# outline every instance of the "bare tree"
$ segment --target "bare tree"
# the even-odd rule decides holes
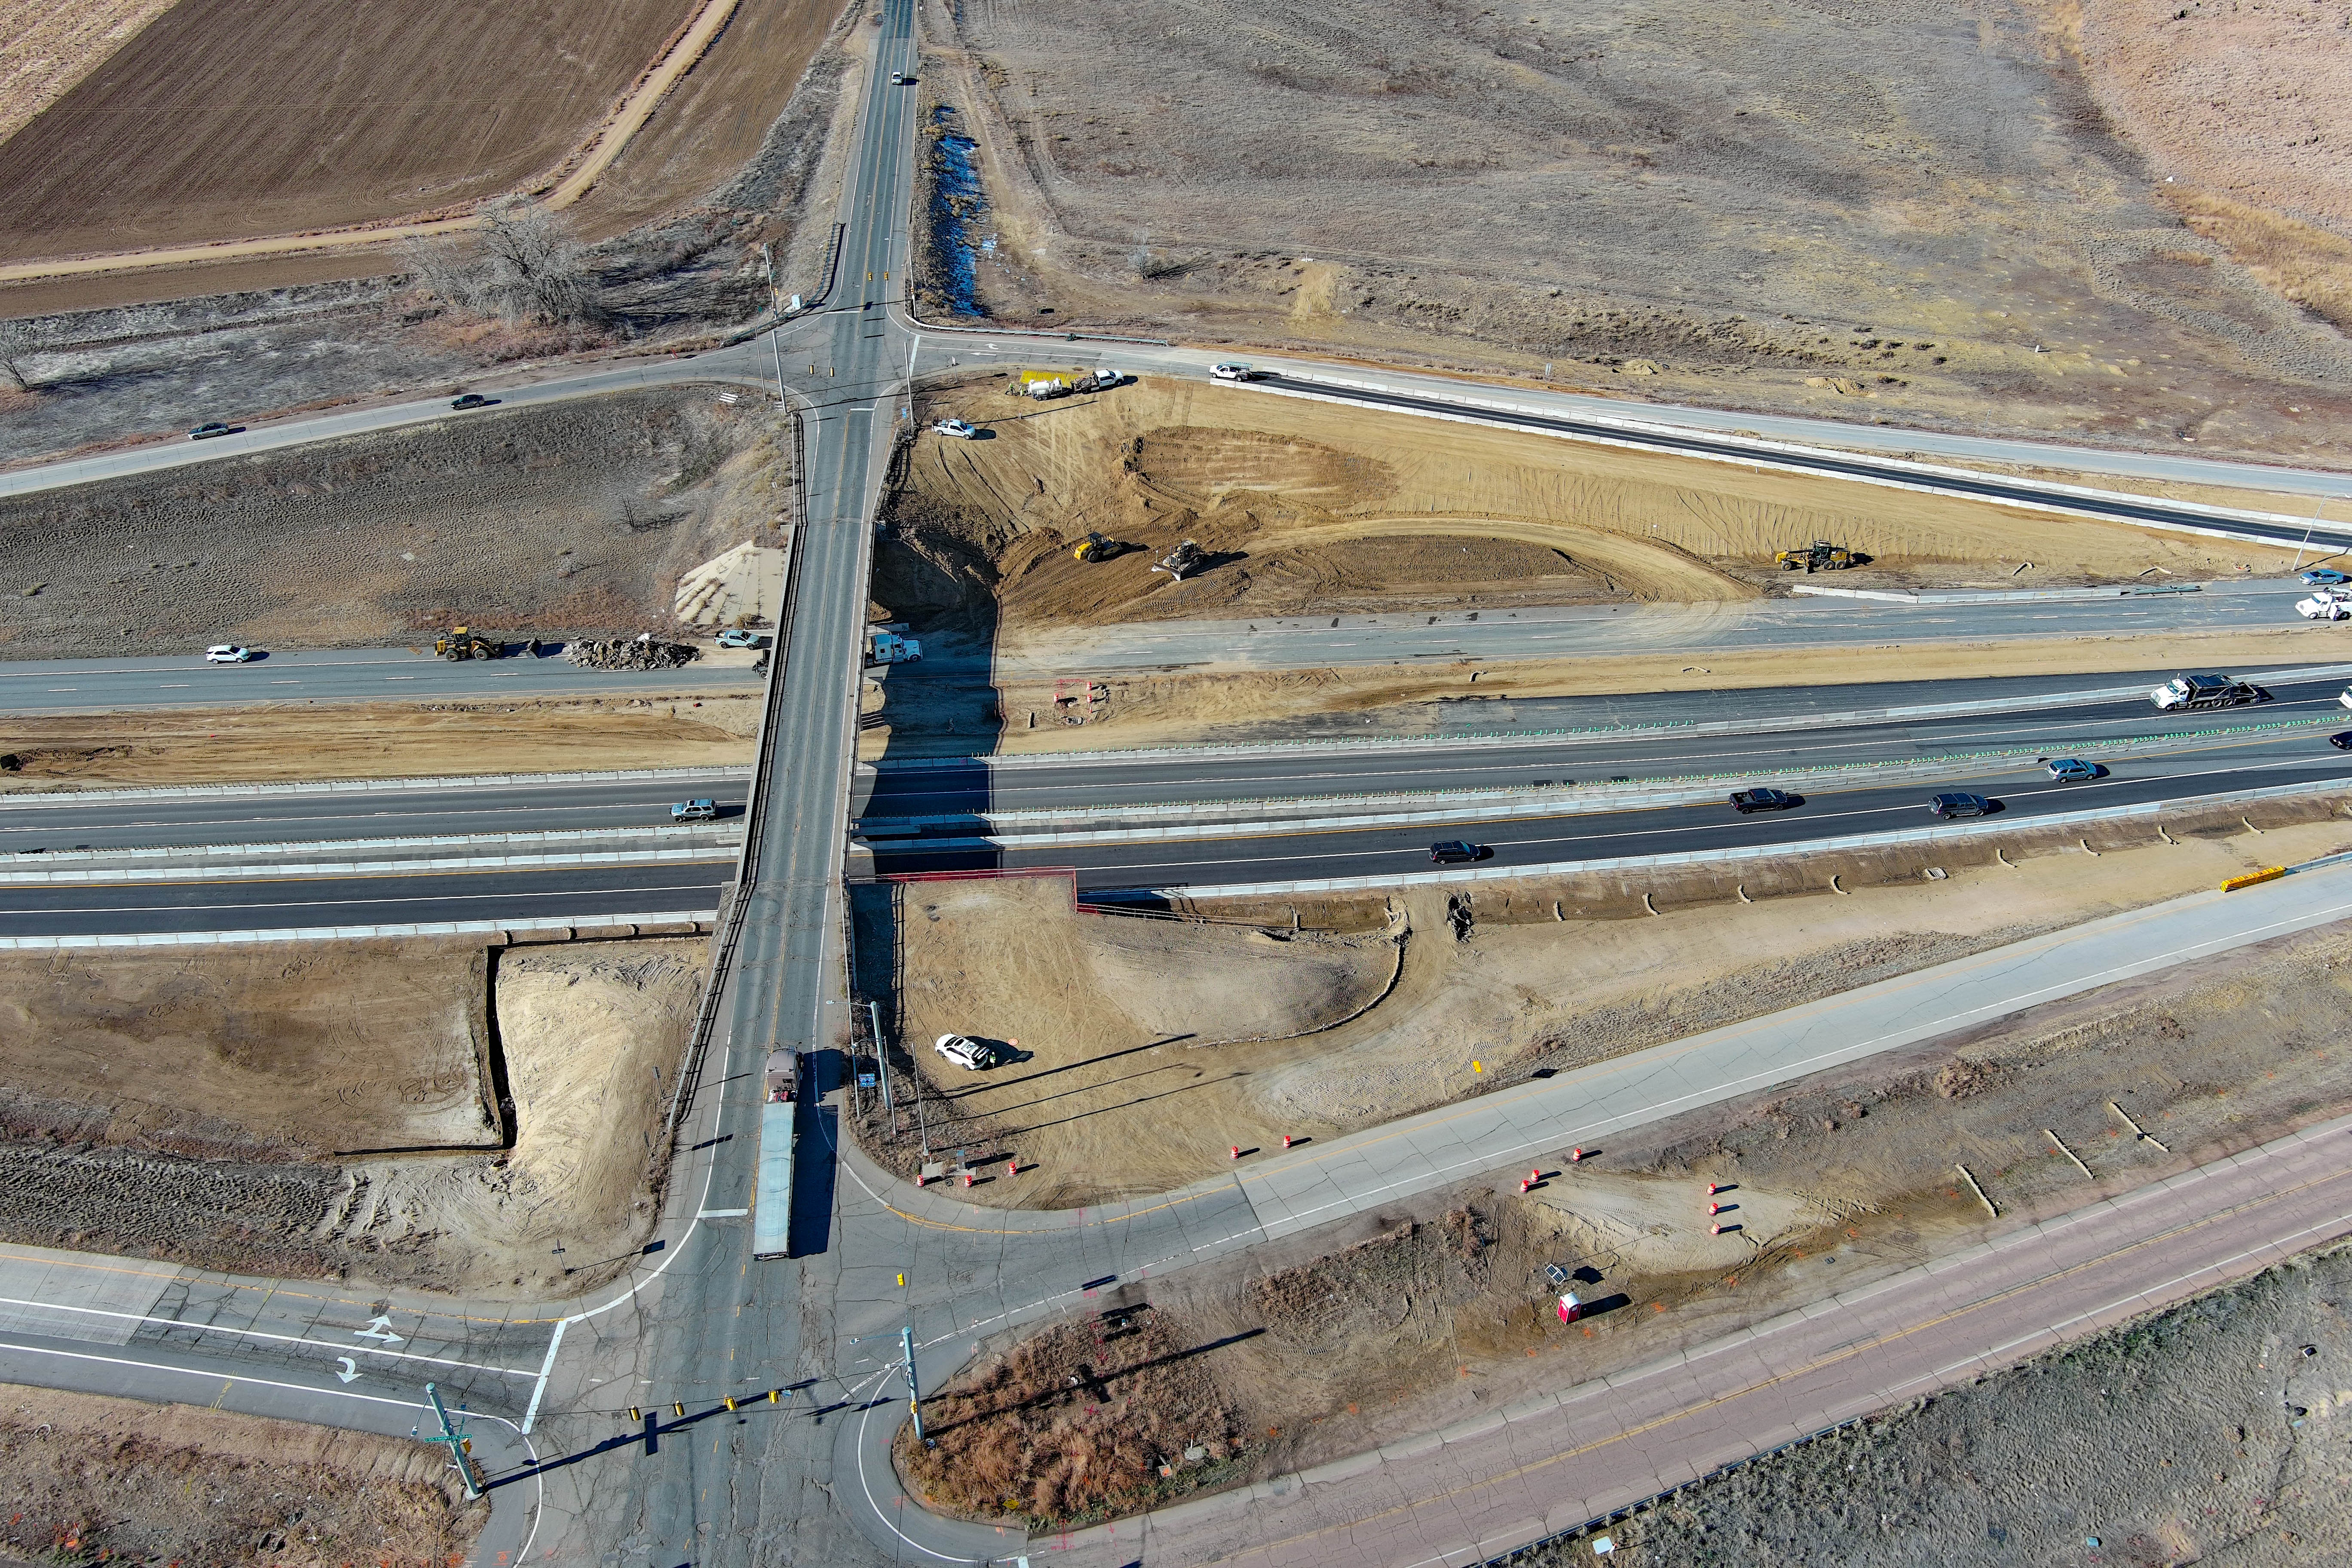
[[[574,236],[567,220],[545,207],[517,198],[496,204],[486,212],[480,248],[488,269],[486,292],[498,299],[509,315],[554,322],[578,321],[593,315],[593,294],[586,250]]]
[[[0,374],[5,374],[18,392],[31,391],[32,383],[25,368],[26,360],[37,345],[37,335],[32,321],[21,319],[0,320]]]

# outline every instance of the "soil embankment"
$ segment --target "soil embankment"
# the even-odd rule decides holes
[[[459,416],[425,426],[0,501],[0,574],[11,588],[0,623],[0,658],[25,658],[190,651],[221,640],[319,647],[404,643],[432,628],[464,623],[511,636],[628,635],[669,626],[678,575],[781,522],[791,475],[772,446],[782,428],[768,407],[719,403],[711,389],[685,388]]]
[[[650,1159],[708,963],[708,939],[686,936],[486,950],[460,939],[104,954],[8,954],[10,1007],[0,1018],[0,1236],[16,1242],[167,1258],[235,1272],[340,1277],[488,1294],[562,1284],[563,1254],[598,1260],[625,1255],[651,1224],[657,1172]],[[512,1118],[499,1113],[500,1071]]]

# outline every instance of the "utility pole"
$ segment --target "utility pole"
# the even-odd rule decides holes
[[[919,1442],[926,1441],[919,1405],[919,1395],[910,1325],[902,1329],[902,1347],[904,1358],[904,1367],[909,1393],[910,1414],[915,1433]]]
[[[779,386],[780,403],[789,405],[789,398],[781,364],[781,350],[780,346],[781,328],[779,327],[771,332],[772,349],[775,357],[776,372]],[[799,476],[794,475],[794,482],[799,483]]]
[[[478,1499],[482,1495],[469,1455],[467,1441],[457,1431],[434,1384],[429,1382],[424,1387],[440,1424],[442,1436],[431,1440],[449,1447],[455,1467],[459,1471],[468,1500]]]

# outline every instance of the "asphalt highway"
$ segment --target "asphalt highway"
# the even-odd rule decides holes
[[[637,696],[714,693],[739,697],[758,690],[761,682],[747,658],[699,661],[677,670],[637,672],[590,670],[554,657],[454,662],[403,647],[271,652],[246,664],[207,664],[201,648],[184,655],[100,659],[0,662],[0,712],[22,715],[193,707],[243,707],[310,701],[414,701],[446,699],[570,697],[621,693]]]
[[[1485,868],[1542,867],[1579,861],[1773,846],[1799,848],[1811,840],[1935,826],[1926,807],[1937,792],[1969,790],[1999,802],[1992,820],[2021,826],[2062,813],[2336,779],[2352,785],[2352,756],[2308,734],[2267,743],[2131,757],[2095,782],[2060,785],[2033,765],[1958,769],[1941,781],[1818,791],[1795,810],[1740,816],[1720,803],[1549,817],[1482,818],[1474,807],[1423,826],[1346,828],[1218,826],[1196,837],[1021,847],[1017,836],[1002,836],[1005,848],[977,838],[874,842],[876,871],[884,874],[989,868],[1073,868],[1079,890],[1096,894],[1342,877],[1395,876],[1432,870],[1429,846],[1437,840],[1467,840],[1488,848]]]
[[[1891,644],[1903,647],[2082,637],[2134,637],[2303,624],[2293,605],[2311,590],[2292,580],[2252,579],[2206,584],[2198,592],[2052,601],[2021,595],[2014,603],[1905,605],[1832,596],[1668,605],[1578,605],[1444,614],[1168,621],[1028,632],[1002,648],[977,647],[948,637],[927,636],[923,665],[891,679],[940,679],[990,669],[1000,679],[1206,668],[1304,668],[1423,661],[1541,659],[1647,653],[1685,654],[1703,664],[1709,655]],[[2315,626],[2314,641],[2352,645],[2352,636]]]
[[[2089,700],[2073,694],[2150,689],[2174,673],[2168,670],[2071,678],[2006,678],[1984,680],[1445,704],[1445,729],[1407,740],[1118,755],[915,759],[880,763],[859,809],[864,822],[1020,811],[1052,813],[1055,826],[1077,826],[1122,805],[1296,799],[1386,793],[1542,787],[1690,774],[1753,773],[1759,783],[1790,771],[2066,742],[2088,751],[2131,736],[2195,736],[2252,725],[2306,721],[2352,725],[2352,713],[2338,701],[2347,677],[2272,682],[2273,701],[2246,708],[2178,714],[2158,711],[2144,695]],[[1917,706],[2014,704],[2019,708],[1863,723],[1836,722],[1843,716]],[[1644,731],[1642,725],[1739,725],[1745,733]],[[1531,733],[1524,742],[1507,740],[1512,731],[1601,730],[1586,737]],[[928,830],[943,836],[959,830],[952,821]]]
[[[286,787],[124,797],[105,792],[0,795],[0,856],[90,848],[302,843],[495,833],[569,831],[669,826],[671,804],[694,797],[717,800],[722,824],[740,821],[747,776],[731,771],[656,779],[586,779],[576,782],[316,793]]]
[[[113,935],[579,917],[716,910],[720,887],[733,879],[732,857],[709,861],[538,869],[163,882],[0,886],[0,937]]]

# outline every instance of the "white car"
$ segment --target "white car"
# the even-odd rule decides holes
[[[2295,607],[2304,618],[2332,621],[2352,618],[2352,599],[2337,592],[2324,588],[2297,602]]]
[[[2339,695],[2338,703],[2347,709],[2352,709],[2352,687],[2348,687],[2346,690]]]
[[[214,645],[205,650],[205,657],[208,662],[215,664],[239,664],[250,661],[255,656],[255,650],[241,645]]]
[[[1211,374],[1214,379],[1239,382],[1256,380],[1260,374],[1249,363],[1232,362],[1220,362],[1212,366]]]
[[[929,427],[933,433],[948,437],[967,439],[975,438],[977,432],[975,426],[969,422],[960,418],[946,418],[934,422]]]
[[[998,1064],[999,1057],[993,1046],[978,1042],[956,1034],[945,1034],[938,1037],[934,1048],[945,1060],[971,1070],[985,1070]]]

